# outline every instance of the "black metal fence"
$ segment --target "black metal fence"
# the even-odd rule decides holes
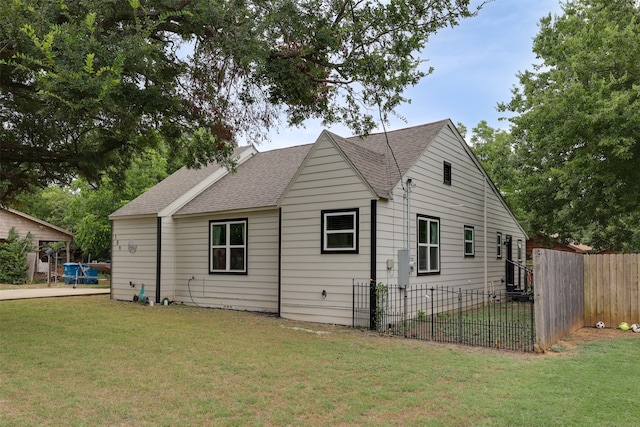
[[[353,282],[353,326],[371,329],[384,333],[416,339],[522,351],[533,351],[535,339],[534,306],[532,298],[523,298],[522,293],[492,292],[422,284],[401,288],[368,282]]]

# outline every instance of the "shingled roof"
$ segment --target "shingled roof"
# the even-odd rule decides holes
[[[208,188],[181,209],[177,211],[175,215],[185,215],[210,212],[216,212],[241,209],[251,209],[276,206],[277,201],[297,171],[313,145],[309,144],[259,153],[241,165],[235,174],[228,174],[214,185]]]
[[[365,138],[357,137],[343,138],[334,136],[335,141],[374,190],[378,196],[386,199],[390,198],[392,190],[401,178],[417,160],[449,120],[442,120],[437,122],[384,133],[371,134]]]
[[[187,215],[243,209],[253,209],[277,206],[278,200],[312,148],[313,144],[309,144],[258,153],[239,165],[236,173],[229,173],[212,183],[175,211],[174,215]],[[378,197],[388,199],[393,189],[400,179],[416,161],[449,120],[442,120],[437,122],[404,129],[369,135],[365,138],[357,137],[344,138],[330,132],[326,132],[373,190]],[[216,163],[196,170],[183,168],[178,171],[114,213],[109,217],[156,215],[180,198],[186,192],[191,190],[202,181],[220,169]],[[249,147],[242,147],[240,152]]]
[[[110,215],[110,218],[116,217],[133,216],[155,215],[177,200],[194,187],[205,179],[223,168],[218,163],[212,163],[198,169],[191,169],[183,167],[130,202]],[[237,149],[234,155],[238,156],[252,147],[246,146]]]

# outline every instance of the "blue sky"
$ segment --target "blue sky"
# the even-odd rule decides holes
[[[387,130],[399,129],[449,118],[455,123],[462,122],[470,131],[482,120],[486,120],[491,127],[508,129],[508,122],[497,120],[505,115],[496,110],[497,103],[510,100],[512,87],[517,84],[517,73],[529,69],[537,62],[532,50],[533,39],[539,30],[538,21],[548,14],[557,15],[562,13],[560,0],[494,0],[483,7],[478,16],[464,20],[456,27],[444,29],[431,38],[421,56],[426,60],[425,67],[433,66],[436,70],[417,85],[407,90],[406,95],[412,103],[401,106],[397,111],[407,122],[393,117]],[[304,128],[281,128],[270,133],[271,140],[259,144],[258,149],[262,151],[314,142],[323,128],[318,121],[307,121]],[[328,129],[342,136],[351,136],[351,131],[343,126],[335,126]]]

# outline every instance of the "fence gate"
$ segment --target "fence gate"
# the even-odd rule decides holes
[[[353,326],[374,330],[384,333],[408,338],[521,351],[533,351],[535,340],[534,306],[532,297],[521,293],[493,292],[486,293],[480,290],[464,290],[459,288],[425,285],[412,285],[406,288],[400,288],[372,282],[353,282]]]

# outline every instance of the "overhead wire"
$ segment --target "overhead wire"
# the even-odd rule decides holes
[[[402,175],[401,170],[393,149],[391,146],[388,135],[385,122],[387,120],[383,116],[380,96],[376,94],[376,105],[378,109],[378,115],[385,139],[385,142],[390,152],[399,175],[400,181],[403,191],[407,191],[406,190],[402,181]],[[355,13],[353,0],[349,0],[350,11],[353,23],[354,23],[354,42],[355,40],[357,27],[356,25],[358,20]],[[364,43],[358,43],[353,45],[359,46],[363,55],[363,59],[367,59],[364,48]],[[372,72],[369,61],[364,60],[369,74]],[[388,169],[387,172],[387,178],[389,182],[392,180]]]

